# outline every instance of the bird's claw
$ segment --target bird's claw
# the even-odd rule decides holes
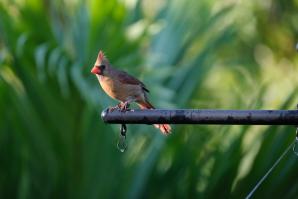
[[[120,109],[120,105],[118,104],[117,106],[111,107],[108,108],[109,112],[112,112],[117,109]]]
[[[125,112],[131,110],[129,108],[130,104],[127,102],[124,103],[119,105],[122,106],[120,108],[121,112]]]
[[[121,111],[121,112],[125,112],[131,110],[129,108],[130,104],[126,102],[124,103],[120,103],[117,105],[113,107],[109,107],[108,110],[110,112],[112,112],[117,109]]]

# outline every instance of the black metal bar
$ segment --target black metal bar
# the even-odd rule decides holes
[[[164,124],[162,123],[171,124],[210,124],[233,125],[298,125],[298,110],[207,110],[185,109],[166,110],[162,109],[146,110],[131,110],[123,112],[116,110],[109,112],[107,108],[106,110],[102,112],[101,116],[104,122],[108,123],[123,124]]]

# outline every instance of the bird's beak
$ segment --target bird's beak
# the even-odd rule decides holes
[[[95,74],[99,74],[97,75],[101,74],[101,70],[97,67],[94,66],[91,71],[91,73]]]

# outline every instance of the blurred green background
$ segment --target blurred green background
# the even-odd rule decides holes
[[[295,128],[282,126],[218,126],[176,125],[171,136],[165,137],[150,125],[128,125],[128,150],[124,153],[119,152],[116,146],[119,134],[119,125],[105,125],[99,117],[103,109],[117,103],[103,93],[94,75],[90,73],[99,49],[103,50],[114,65],[136,76],[144,82],[151,91],[150,99],[156,107],[167,108],[234,109],[295,109],[298,99],[298,55],[295,49],[298,36],[298,0],[243,1],[233,0],[216,1],[212,0],[85,0],[1,0],[0,6],[0,198],[178,198],[244,198],[295,137]],[[255,194],[254,198],[296,198],[298,194],[297,157],[290,151]]]

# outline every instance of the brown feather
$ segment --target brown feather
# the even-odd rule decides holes
[[[117,76],[119,81],[124,84],[140,85],[141,85],[143,90],[147,92],[149,92],[149,91],[144,84],[144,83],[134,77],[123,71],[118,70],[117,73],[118,71],[118,76]]]

